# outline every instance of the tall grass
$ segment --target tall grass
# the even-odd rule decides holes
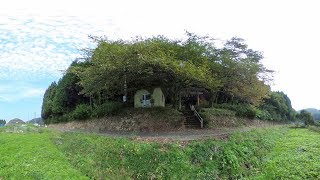
[[[158,178],[162,179],[173,178],[181,179],[192,178],[238,178],[245,177],[251,174],[256,174],[255,169],[259,167],[263,158],[261,158],[269,152],[275,144],[277,139],[286,131],[283,129],[266,129],[243,133],[235,133],[228,142],[210,140],[196,141],[186,144],[178,142],[167,144],[162,144],[150,142],[139,142],[126,139],[110,138],[90,134],[76,133],[65,133],[58,137],[62,143],[56,145],[65,153],[72,165],[88,176],[97,179],[101,179],[106,177],[115,178],[128,178],[143,179]]]

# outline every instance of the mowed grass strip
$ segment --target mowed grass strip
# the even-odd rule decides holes
[[[0,133],[0,179],[86,179],[86,177],[81,175],[81,172],[73,168],[72,166],[61,152],[60,152],[49,137],[53,135],[48,132],[43,133],[25,133],[21,134],[11,133]]]
[[[267,158],[262,169],[262,174],[252,179],[320,179],[320,133],[316,132],[306,129],[290,129],[288,133],[280,140],[277,143],[275,147],[267,157]]]

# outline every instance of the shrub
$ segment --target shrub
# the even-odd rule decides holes
[[[257,109],[253,106],[249,104],[219,104],[215,105],[216,108],[227,109],[237,112],[236,113],[235,115],[239,117],[246,117],[252,119],[254,119],[255,118],[257,113]]]
[[[272,116],[268,111],[264,110],[257,109],[256,114],[256,118],[260,119],[261,120],[273,120]]]
[[[92,113],[92,109],[90,105],[84,104],[79,104],[72,113],[72,118],[78,120],[84,120],[90,118]]]
[[[93,115],[91,116],[96,117],[103,117],[108,115],[112,115],[116,113],[121,110],[123,104],[119,102],[115,102],[109,101],[107,102],[95,107],[93,110]]]
[[[209,121],[213,116],[224,117],[235,117],[236,112],[231,110],[226,109],[212,108],[204,108],[202,109],[201,109],[199,113],[200,113],[200,115],[204,120],[204,126],[207,127],[209,126]]]
[[[204,116],[204,117],[215,116],[221,116],[234,117],[236,114],[236,112],[231,110],[226,109],[212,108],[203,108],[202,110],[201,108],[200,114]]]

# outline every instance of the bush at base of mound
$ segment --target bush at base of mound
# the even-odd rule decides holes
[[[107,116],[102,118],[98,118],[85,121],[71,121],[66,123],[52,124],[48,127],[53,127],[61,129],[81,129],[90,131],[95,132],[123,131],[132,132],[158,132],[173,131],[183,129],[183,122],[184,118],[182,114],[178,111],[174,109],[168,108],[162,108],[159,107],[155,108],[127,108],[122,110],[122,112],[112,116]]]

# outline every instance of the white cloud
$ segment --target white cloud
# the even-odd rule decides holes
[[[78,49],[87,47],[91,44],[87,38],[89,34],[128,39],[137,35],[148,36],[162,34],[172,38],[180,38],[185,30],[201,34],[208,34],[217,38],[226,39],[236,35],[245,39],[250,47],[264,52],[266,58],[264,62],[268,67],[277,71],[274,89],[284,91],[291,97],[294,106],[298,109],[309,106],[320,107],[320,100],[316,92],[320,91],[320,87],[316,83],[318,60],[318,43],[320,39],[318,21],[319,13],[317,0],[304,1],[300,0],[268,0],[263,1],[247,0],[240,1],[236,0],[227,0],[223,1],[207,0],[198,1],[192,0],[166,0],[158,1],[138,0],[134,1],[119,0],[115,1],[109,0],[58,0],[54,1],[38,0],[11,0],[1,4],[0,11],[0,73],[0,79],[11,79],[38,78],[52,76],[57,77],[61,76],[59,70],[65,69],[71,61],[79,55]]]
[[[60,70],[66,69],[70,63],[78,57],[80,53],[80,49],[86,48],[92,46],[92,42],[89,40],[88,35],[101,35],[105,26],[110,26],[110,21],[107,21],[100,24],[91,24],[76,17],[60,16],[40,16],[27,14],[17,17],[0,14],[0,22],[5,22],[0,24],[0,71],[6,73],[0,73],[0,79],[23,79],[27,77],[36,79],[50,76],[57,77],[61,76]]]
[[[12,84],[8,85],[0,85],[0,102],[16,102],[24,99],[35,98],[42,98],[46,89],[42,88],[32,87],[31,85],[19,84]]]

